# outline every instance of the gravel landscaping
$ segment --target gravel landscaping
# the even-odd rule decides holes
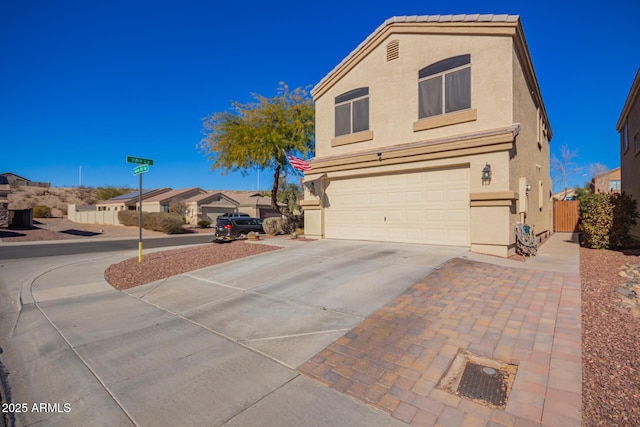
[[[183,249],[176,249],[143,255],[143,262],[139,263],[137,258],[132,258],[110,266],[105,272],[104,278],[116,289],[123,290],[183,273],[249,256],[281,249],[281,247],[263,244],[255,244],[245,241],[235,241],[230,243],[212,244]]]
[[[623,252],[580,248],[582,297],[582,342],[583,364],[583,425],[588,426],[640,426],[640,319],[634,316],[632,310],[621,306],[622,296],[617,289],[625,286],[627,279],[617,274],[625,264],[640,265],[640,248]]]

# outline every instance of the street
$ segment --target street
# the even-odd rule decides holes
[[[25,243],[4,245],[0,244],[0,260],[32,258],[93,253],[133,250],[138,251],[138,238],[127,238],[125,239],[101,239],[90,241],[70,240],[39,243]],[[143,238],[143,249],[155,249],[164,247],[189,245],[209,243],[213,239],[213,234],[190,234],[186,235],[178,235],[167,237],[151,237]]]

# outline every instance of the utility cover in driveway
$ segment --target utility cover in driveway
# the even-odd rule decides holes
[[[447,373],[441,382],[440,388],[446,391],[477,402],[500,408],[505,408],[518,366],[464,352],[460,352],[454,359]]]
[[[485,401],[490,404],[500,407],[506,405],[508,386],[507,388],[508,372],[474,363],[468,362],[466,365],[457,390],[462,395],[474,399],[479,399]]]

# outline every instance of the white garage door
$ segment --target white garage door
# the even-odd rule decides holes
[[[330,181],[326,191],[328,204],[325,209],[325,237],[330,238],[466,246],[470,245],[469,230],[470,219],[469,212],[469,168],[464,168],[374,176]]]

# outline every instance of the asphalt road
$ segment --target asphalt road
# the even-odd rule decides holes
[[[68,240],[57,242],[51,242],[32,244],[8,245],[0,245],[0,260],[44,257],[53,256],[83,254],[98,252],[107,252],[125,250],[138,250],[138,238],[132,238],[130,239],[123,239],[111,240],[103,239],[90,241],[80,240]],[[201,244],[212,242],[213,234],[195,234],[193,235],[183,235],[164,237],[143,238],[143,250],[174,246]]]

